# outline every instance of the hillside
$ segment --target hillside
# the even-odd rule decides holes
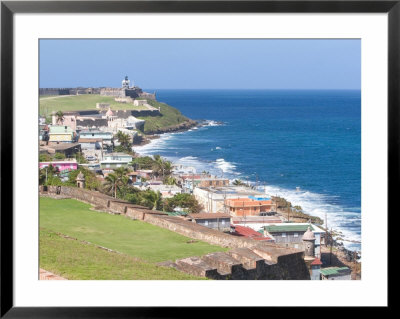
[[[193,121],[182,115],[180,111],[173,107],[161,102],[155,101],[149,101],[149,104],[156,108],[159,108],[162,116],[158,116],[152,117],[148,116],[144,117],[138,117],[141,119],[146,120],[144,127],[144,133],[149,134],[158,134],[167,132],[183,130],[195,126],[198,122]]]
[[[188,279],[187,275],[181,276],[180,272],[168,268],[156,267],[157,263],[169,260],[174,260],[191,256],[202,255],[217,251],[223,251],[227,249],[200,241],[196,241],[168,230],[137,220],[131,220],[124,217],[91,210],[91,205],[72,199],[65,199],[59,200],[42,197],[40,201],[40,223],[41,231],[40,235],[41,245],[40,267],[69,279],[87,279],[88,274],[82,275],[87,264],[93,270],[91,279],[138,279],[180,279]],[[130,264],[132,268],[124,270],[126,277],[121,278],[119,274],[114,277],[107,271],[115,266],[119,270],[123,264]],[[118,254],[107,251],[101,251],[97,246],[104,247],[119,252]],[[66,239],[66,235],[78,240]],[[99,269],[99,276],[96,275],[95,269]]]

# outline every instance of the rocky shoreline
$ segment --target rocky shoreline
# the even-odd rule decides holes
[[[198,125],[200,123],[199,122],[192,120],[188,120],[184,122],[177,125],[169,126],[164,128],[160,128],[156,130],[146,132],[146,135],[151,135],[168,133],[185,131],[190,129]]]
[[[158,129],[154,131],[150,131],[143,135],[133,143],[133,146],[142,146],[148,144],[153,140],[159,138],[161,134],[168,133],[182,132],[190,129],[197,126],[201,126],[200,122],[192,120],[188,120],[178,125],[171,126],[163,128]]]

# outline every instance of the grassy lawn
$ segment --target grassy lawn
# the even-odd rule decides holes
[[[160,107],[160,111],[163,116],[149,117],[140,117],[140,119],[146,120],[144,127],[144,133],[151,131],[154,131],[160,128],[163,128],[180,124],[188,120],[188,118],[182,115],[180,111],[166,104],[155,101],[149,101],[149,104],[156,108]]]
[[[46,229],[40,229],[40,267],[70,280],[176,280],[205,279],[192,276],[176,270],[172,268],[160,267],[153,264],[147,263],[126,255],[106,251],[93,245],[82,243],[76,240],[68,239]]]
[[[142,106],[135,106],[132,104],[123,103],[119,103],[114,101],[114,97],[103,96],[96,94],[86,94],[84,95],[56,96],[46,96],[40,97],[40,108],[39,106],[40,115],[47,115],[51,114],[51,112],[60,110],[64,112],[70,111],[87,110],[96,110],[96,103],[106,103],[110,104],[111,109],[116,110],[130,109],[137,110],[148,109]]]
[[[131,220],[126,217],[93,211],[89,209],[91,206],[73,199],[67,199],[57,200],[49,198],[40,198],[40,227],[63,234],[98,245],[112,249],[130,256],[139,258],[144,261],[154,263],[169,260],[175,261],[177,259],[192,256],[197,256],[217,251],[226,251],[227,249],[221,247],[198,241],[193,243],[188,243],[191,239],[165,229],[137,220]]]

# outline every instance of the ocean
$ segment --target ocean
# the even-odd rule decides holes
[[[268,195],[285,197],[294,205],[300,205],[304,212],[328,220],[328,227],[343,234],[345,248],[361,251],[361,166],[361,92],[349,90],[169,90],[156,90],[158,101],[166,103],[178,109],[187,117],[197,120],[206,120],[206,125],[183,132],[164,134],[159,138],[144,146],[134,147],[135,151],[142,155],[150,155],[159,154],[173,162],[196,167],[198,172],[207,171],[218,176],[245,181],[264,189]]]

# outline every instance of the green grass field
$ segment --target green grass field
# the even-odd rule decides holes
[[[86,244],[75,240],[65,238],[51,231],[44,229],[40,229],[40,267],[70,280],[183,280],[206,279],[188,275],[172,268],[160,267],[150,263],[147,263],[130,256],[106,251],[90,244]]]
[[[69,111],[88,110],[96,110],[96,103],[109,103],[112,110],[120,110],[127,109],[138,110],[147,109],[142,106],[134,106],[133,104],[119,103],[114,101],[114,97],[103,96],[96,94],[86,94],[84,95],[58,96],[44,96],[40,97],[40,104],[39,109],[40,115],[47,116],[53,112],[61,111],[65,112]]]
[[[226,251],[227,249],[200,241],[192,242],[190,238],[185,237],[168,230],[137,220],[131,220],[125,217],[90,210],[91,206],[73,199],[63,199],[59,200],[42,197],[40,201],[40,228],[46,231],[59,233],[117,251],[129,257],[138,258],[143,262],[152,264],[163,261],[174,260],[191,256],[198,256],[217,251]],[[57,249],[48,248],[48,241],[44,241],[45,246],[39,248],[44,255],[40,257],[41,261],[41,268],[60,274],[61,268],[61,261],[57,267],[54,260],[62,257],[65,252],[59,251],[60,256],[56,255]],[[53,260],[52,268],[47,269],[46,266],[49,260]],[[50,255],[46,257],[46,251],[52,251]],[[72,257],[71,268],[76,261]],[[73,254],[72,250],[69,254]],[[99,267],[102,267],[100,262]]]

